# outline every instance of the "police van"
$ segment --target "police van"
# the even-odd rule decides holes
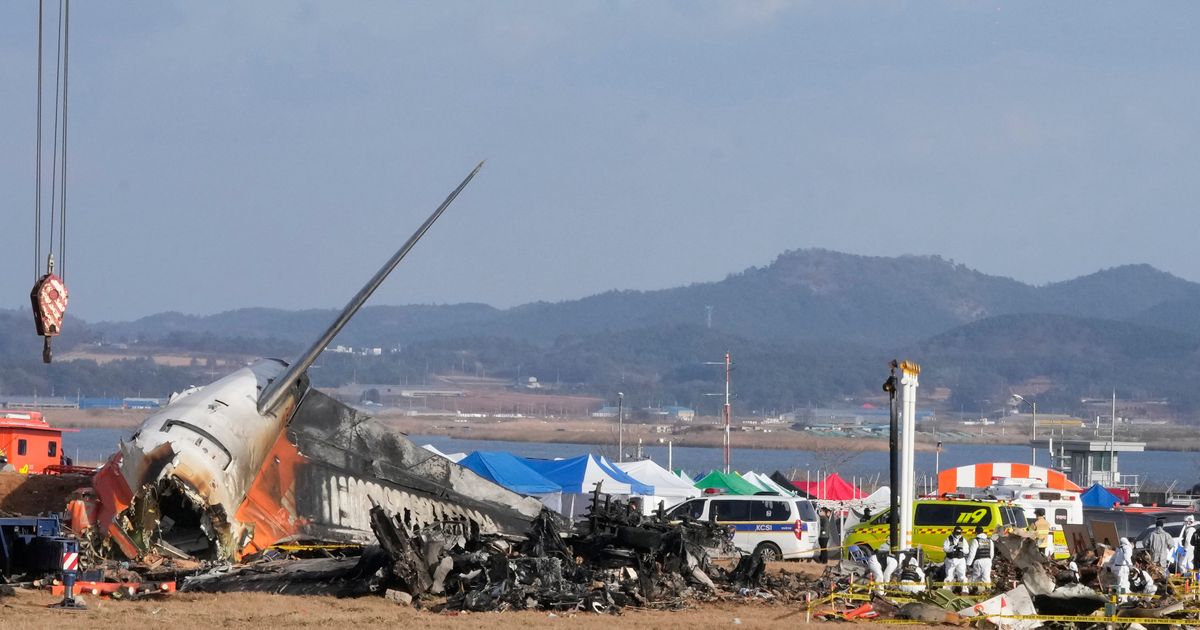
[[[678,519],[686,516],[694,520],[712,520],[733,529],[733,545],[743,552],[760,554],[767,561],[814,558],[818,554],[819,516],[809,499],[771,494],[751,495],[715,495],[691,499],[671,509],[667,518]]]
[[[921,550],[923,555],[928,561],[939,562],[944,559],[943,543],[956,525],[962,527],[966,538],[973,538],[975,528],[980,525],[990,537],[1009,529],[1024,529],[1028,524],[1023,509],[1008,501],[972,499],[959,495],[947,495],[937,499],[918,499],[914,503],[912,546]],[[847,557],[851,556],[850,547],[855,546],[862,552],[869,554],[888,541],[890,509],[885,509],[871,518],[849,529],[842,545],[847,551]]]

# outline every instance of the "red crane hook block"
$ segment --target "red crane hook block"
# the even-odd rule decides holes
[[[50,363],[52,358],[50,346],[51,337],[60,335],[68,301],[68,291],[61,277],[53,273],[47,273],[36,282],[31,293],[31,298],[38,335],[44,337],[43,359],[44,363]]]

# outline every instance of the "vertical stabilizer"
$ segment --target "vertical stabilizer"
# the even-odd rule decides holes
[[[412,235],[408,240],[383,266],[351,300],[332,324],[314,343],[311,347],[289,366],[287,370],[264,389],[258,400],[258,411],[263,414],[272,413],[288,389],[292,387],[315,361],[320,354],[344,327],[374,292],[479,171],[483,165],[481,161]]]

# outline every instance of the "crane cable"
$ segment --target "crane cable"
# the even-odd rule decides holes
[[[42,179],[44,15],[44,0],[39,0],[37,68],[37,127],[35,185],[35,284],[30,296],[34,312],[38,335],[44,337],[43,361],[49,363],[51,359],[50,339],[61,332],[68,296],[64,280],[66,251],[66,212],[67,140],[69,56],[69,24],[70,0],[59,0],[56,57],[54,124],[51,173],[48,248],[45,274],[41,276],[42,228],[43,212],[42,203],[43,183]],[[55,274],[55,237],[58,241],[58,275]]]

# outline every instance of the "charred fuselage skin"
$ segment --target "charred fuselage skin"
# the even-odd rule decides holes
[[[100,506],[97,525],[108,529],[126,556],[140,555],[152,541],[161,538],[162,529],[160,500],[165,492],[175,497],[172,502],[193,511],[202,531],[211,542],[210,557],[231,557],[236,541],[246,538],[246,525],[231,518],[255,480],[264,459],[284,429],[286,417],[283,413],[265,416],[257,411],[258,395],[267,384],[287,367],[279,360],[260,360],[207,386],[176,394],[168,405],[148,418],[97,476],[96,488]],[[171,518],[165,525],[172,527],[178,518]],[[290,412],[295,402],[280,408]]]

